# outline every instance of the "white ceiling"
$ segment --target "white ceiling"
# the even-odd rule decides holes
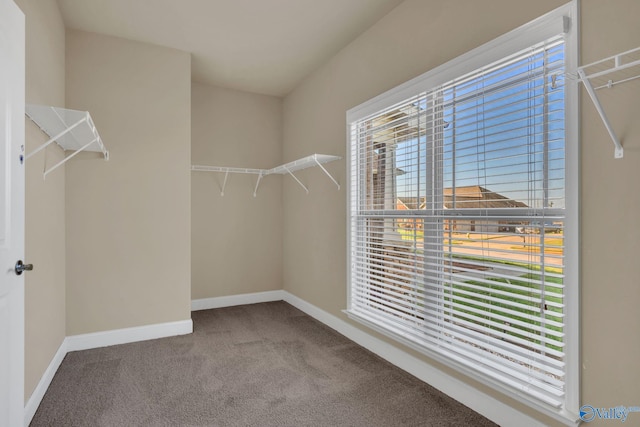
[[[192,77],[194,81],[224,87],[277,96],[285,96],[306,76],[399,4],[403,0],[58,0],[65,24],[69,28],[104,34],[183,50],[192,53]]]

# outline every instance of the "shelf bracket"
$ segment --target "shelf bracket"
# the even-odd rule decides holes
[[[50,168],[44,171],[43,175],[43,179],[51,172],[79,153],[81,152],[91,145],[97,141],[97,138],[96,138],[71,154],[65,157],[53,166]]]
[[[333,182],[337,187],[338,191],[340,189],[340,185],[333,177],[317,159],[315,156],[314,159],[315,162]]]
[[[263,177],[263,173],[261,171],[258,175],[258,177],[255,188],[254,189],[253,198],[257,197],[257,191],[260,183]]]
[[[52,137],[46,142],[26,156],[26,159],[28,159],[37,153],[41,151],[51,144],[55,142],[60,138],[70,132],[81,124],[87,121],[87,117],[85,117],[67,128],[63,131],[56,135]],[[93,139],[92,143],[96,141]]]
[[[226,169],[223,184],[221,190],[221,196],[224,196],[224,192],[226,185],[228,177],[229,171],[227,170]]]
[[[308,189],[285,165],[284,168],[295,180],[299,185],[303,187],[307,194],[309,194],[309,190]]]
[[[624,152],[622,145],[615,133],[609,121],[590,81],[587,77],[583,69],[579,68],[577,71],[580,79],[584,85],[586,90],[590,97],[606,128],[615,146],[614,155],[615,159],[623,158]]]

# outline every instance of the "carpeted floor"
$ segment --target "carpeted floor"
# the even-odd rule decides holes
[[[193,312],[194,334],[70,353],[65,357],[30,426],[296,426],[385,426],[495,426],[492,422],[359,346],[287,303],[276,302]]]

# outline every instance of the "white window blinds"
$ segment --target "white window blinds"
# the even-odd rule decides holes
[[[426,91],[421,91],[402,102],[350,123],[350,280],[348,313],[419,349],[556,408],[563,406],[565,391],[565,243],[565,56],[563,35],[559,35]]]

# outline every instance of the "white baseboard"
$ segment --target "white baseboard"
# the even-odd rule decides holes
[[[168,337],[179,335],[188,334],[193,332],[193,324],[191,319],[186,320],[156,324],[92,333],[78,335],[68,336],[65,340],[67,348],[67,352],[97,348],[115,345]]]
[[[437,389],[498,424],[506,426],[515,425],[523,427],[534,427],[545,426],[541,422],[482,392],[415,357],[359,329],[345,321],[283,290],[284,294],[283,300],[328,326],[365,348]]]
[[[69,336],[65,338],[53,358],[25,406],[24,415],[25,427],[30,424],[54,376],[67,353],[73,351],[84,350],[161,338],[192,333],[193,329],[192,319],[187,320],[142,326],[101,332]]]
[[[28,427],[32,420],[48,388],[52,381],[54,376],[67,353],[66,339],[65,341],[64,339],[60,346],[30,397],[25,406],[24,413],[24,423],[25,427]]]
[[[251,304],[284,300],[285,291],[281,290],[244,294],[211,298],[192,300],[191,307],[192,311],[196,311],[203,310]]]

